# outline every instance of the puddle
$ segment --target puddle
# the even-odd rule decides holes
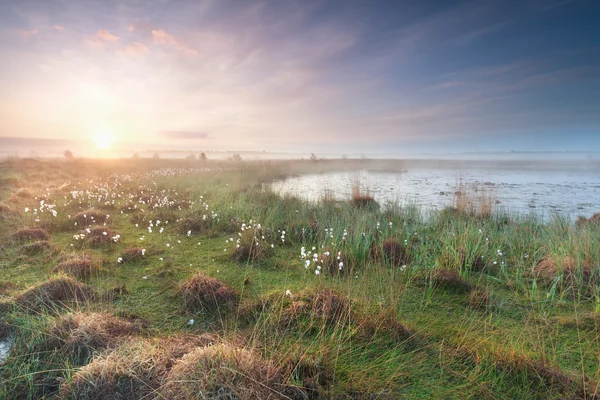
[[[7,359],[13,344],[13,340],[10,338],[6,338],[1,340],[0,341],[0,365]]]

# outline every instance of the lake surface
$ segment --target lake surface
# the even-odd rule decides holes
[[[331,196],[337,200],[347,200],[351,198],[352,188],[358,178],[363,193],[367,191],[381,204],[388,202],[397,202],[402,205],[414,204],[421,206],[422,210],[440,209],[452,204],[455,192],[459,189],[459,182],[463,182],[463,186],[475,186],[494,196],[498,201],[496,209],[514,214],[526,215],[532,213],[546,218],[557,213],[570,216],[573,220],[580,215],[588,217],[600,211],[600,172],[596,170],[575,170],[566,172],[530,170],[455,170],[417,169],[404,172],[375,172],[363,171],[326,173],[298,176],[275,182],[271,186],[273,191],[281,195],[292,195],[308,201],[317,201],[327,195]]]

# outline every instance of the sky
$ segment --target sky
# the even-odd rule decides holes
[[[0,137],[76,139],[93,141],[100,147],[122,143],[151,143],[162,148],[340,153],[377,153],[536,150],[600,150],[600,0],[479,0],[471,1],[429,0],[393,1],[239,0],[177,1],[157,0],[21,0],[0,2]]]

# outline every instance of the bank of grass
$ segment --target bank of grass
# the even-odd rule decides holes
[[[141,394],[158,397],[173,390],[169,380],[180,370],[192,378],[204,373],[181,361],[199,359],[203,342],[170,354],[164,340],[177,341],[183,334],[196,339],[208,332],[224,339],[226,367],[263,380],[272,398],[490,398],[594,398],[598,377],[598,341],[600,230],[597,224],[574,224],[566,218],[507,217],[494,212],[490,195],[479,202],[462,198],[445,210],[429,212],[427,219],[418,207],[365,207],[352,201],[324,201],[313,205],[292,197],[279,197],[263,189],[263,183],[294,170],[291,166],[274,163],[225,164],[154,160],[90,161],[76,159],[77,169],[65,161],[20,160],[1,165],[5,177],[0,202],[8,205],[0,237],[0,322],[15,344],[0,373],[0,398],[78,397],[79,382],[108,360],[118,373],[121,353],[141,362],[127,379],[140,381],[144,372],[153,371]],[[214,385],[198,378],[187,390],[222,391],[222,395],[259,392],[252,384],[216,374]],[[73,288],[84,288],[95,296],[65,299],[62,291],[56,302],[31,290],[57,281],[56,272],[68,272],[73,276],[58,275]],[[29,236],[14,234],[25,229],[43,229],[49,238],[32,237],[52,243],[52,251],[28,251]],[[102,338],[79,346],[76,358],[56,345],[57,325],[64,338]],[[116,326],[136,327],[121,335],[112,335],[109,327],[93,322],[104,316]],[[93,230],[99,237],[121,235],[98,246],[86,236]],[[240,354],[242,364],[231,361],[230,354]],[[152,349],[151,354],[136,353],[136,349]],[[131,386],[109,390],[137,390]]]

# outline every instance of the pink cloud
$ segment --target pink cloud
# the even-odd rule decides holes
[[[96,36],[100,39],[104,40],[105,41],[113,41],[121,39],[117,36],[111,33],[106,30],[100,29],[102,30],[98,30]]]
[[[63,26],[59,25],[54,25],[53,28],[54,29],[58,31],[63,31],[66,29]]]
[[[119,51],[119,53],[125,55],[134,57],[142,55],[148,51],[148,47],[143,44],[138,42],[134,42]]]
[[[17,33],[21,37],[26,39],[33,36],[37,34],[39,32],[35,29],[30,29],[32,30],[18,30]]]
[[[155,44],[166,45],[173,47],[182,53],[191,56],[199,54],[196,50],[190,47],[183,43],[174,36],[162,29],[154,29],[151,31],[152,39]]]

